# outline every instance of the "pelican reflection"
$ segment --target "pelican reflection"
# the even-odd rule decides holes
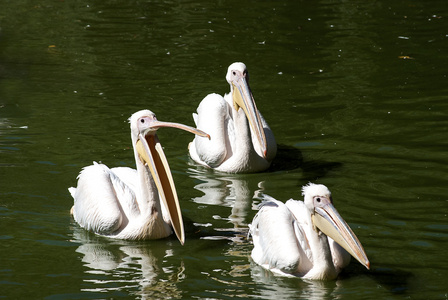
[[[96,236],[76,226],[73,235],[73,242],[81,244],[75,251],[82,254],[82,262],[86,268],[82,291],[90,292],[109,293],[115,291],[120,291],[138,295],[140,299],[166,298],[181,298],[181,292],[177,288],[177,284],[184,278],[184,267],[182,261],[179,266],[169,265],[170,257],[175,255],[173,249],[165,242],[140,243],[112,240],[102,237]]]
[[[249,219],[248,218],[249,212],[256,209],[258,203],[253,203],[254,195],[262,191],[262,186],[263,182],[258,182],[256,185],[242,178],[240,175],[230,174],[220,174],[200,171],[189,167],[188,171],[191,177],[198,179],[202,182],[193,187],[204,194],[191,199],[196,203],[211,206],[219,206],[232,208],[229,217],[223,217],[233,224],[235,229],[242,230],[247,232]],[[255,185],[255,187],[250,186]]]
[[[297,280],[297,278],[288,278],[277,275],[252,262],[250,264],[250,271],[252,280],[257,284],[266,288],[264,288],[259,290],[260,294],[260,298],[267,299],[307,299],[311,300],[332,299],[340,299],[341,295],[339,291],[342,285],[342,281],[327,281],[305,280]]]

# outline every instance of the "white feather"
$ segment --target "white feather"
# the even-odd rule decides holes
[[[343,268],[348,265],[351,255],[332,239],[315,227],[312,217],[316,205],[321,211],[326,209],[326,214],[335,220],[345,223],[335,210],[331,202],[331,192],[324,186],[310,183],[302,188],[305,201],[288,200],[285,204],[269,196],[262,195],[263,202],[249,227],[249,233],[252,237],[254,246],[251,256],[255,263],[278,274],[286,276],[298,276],[309,279],[334,279]],[[363,253],[356,258],[369,269],[369,263],[361,246],[356,246],[355,242],[350,242],[351,245]],[[345,241],[354,241],[354,238],[344,236]],[[325,223],[317,223],[325,227]],[[341,232],[346,232],[344,228]]]
[[[189,144],[189,152],[192,159],[199,164],[219,171],[231,173],[238,173],[257,172],[265,170],[269,167],[276,154],[277,148],[274,136],[270,128],[258,110],[260,121],[266,138],[267,146],[267,154],[264,158],[262,149],[256,135],[255,135],[242,108],[235,110],[233,95],[233,86],[231,83],[231,92],[223,97],[217,94],[210,94],[205,97],[199,105],[197,109],[197,114],[193,114],[193,118],[197,126],[197,128],[207,132],[211,138],[210,140],[202,139],[197,137]],[[229,68],[226,78],[230,77],[229,73],[233,70],[246,74],[246,66],[241,63],[234,63]]]

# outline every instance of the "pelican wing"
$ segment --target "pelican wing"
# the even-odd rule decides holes
[[[303,265],[307,263],[308,259],[299,241],[304,240],[304,233],[296,219],[287,206],[283,203],[272,198],[264,203],[254,218],[250,228],[250,232],[253,238],[254,248],[251,255],[254,261],[266,268],[278,273],[285,275],[294,275],[298,273],[303,269]]]
[[[339,272],[349,264],[351,259],[351,255],[342,247],[332,239],[333,238],[328,237],[328,241],[330,248],[334,265],[337,271],[338,272]]]
[[[74,198],[73,215],[76,222],[86,229],[90,230],[102,235],[110,235],[124,227],[128,222],[125,212],[134,211],[138,209],[135,203],[135,195],[131,188],[116,174],[105,165],[94,163],[93,165],[85,167],[78,176],[78,187],[70,190]],[[123,207],[121,203],[127,203],[127,207]]]
[[[111,168],[111,172],[116,175],[118,181],[117,183],[121,181],[121,184],[125,184],[128,187],[133,191],[137,191],[138,181],[138,175],[136,170],[128,167],[113,167],[115,168]]]
[[[296,234],[297,240],[301,248],[304,252],[307,258],[306,260],[304,260],[302,266],[301,264],[302,269],[308,270],[312,268],[312,264],[310,260],[309,260],[312,256],[312,252],[310,247],[305,228],[309,228],[311,223],[311,219],[308,213],[305,205],[303,201],[299,201],[290,199],[285,204],[295,219],[294,223],[298,230]]]
[[[197,115],[194,119],[198,129],[205,131],[210,135],[210,140],[198,137],[195,137],[189,148],[190,155],[196,162],[213,168],[218,166],[226,159],[228,146],[227,145],[228,141],[226,135],[226,121],[228,117],[228,111],[227,104],[222,96],[215,94],[210,94],[203,99],[197,110]]]

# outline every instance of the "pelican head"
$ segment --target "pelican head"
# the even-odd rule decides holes
[[[164,127],[171,127],[185,130],[200,136],[209,138],[208,134],[195,128],[186,125],[175,123],[158,121],[154,113],[148,110],[142,110],[133,114],[129,119],[132,135],[132,139],[136,160],[141,162],[144,167],[148,168],[153,178],[163,204],[168,211],[172,226],[176,235],[182,244],[184,243],[184,230],[182,216],[176,191],[169,166],[161,145],[156,133],[159,128]]]
[[[249,84],[249,76],[245,64],[240,62],[237,62],[230,65],[227,72],[226,79],[230,85],[232,98],[233,98],[233,105],[236,111],[238,111],[240,107],[244,110],[250,126],[258,141],[264,158],[267,156],[267,143],[261,119],[252,94]]]
[[[304,197],[304,201],[306,206],[310,212],[314,228],[331,238],[348,252],[363,265],[368,269],[370,268],[370,263],[364,250],[360,242],[349,226],[339,214],[333,204],[331,193],[327,187],[323,185],[310,183],[302,188],[302,194]]]

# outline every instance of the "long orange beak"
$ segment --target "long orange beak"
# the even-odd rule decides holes
[[[325,234],[330,237],[348,252],[363,265],[368,269],[370,269],[370,263],[365,252],[363,247],[358,239],[351,229],[341,216],[333,205],[329,199],[327,203],[321,207],[316,207],[315,212],[312,216],[312,220],[314,225]]]
[[[185,235],[182,215],[177,194],[169,165],[159,140],[155,133],[150,133],[145,135],[141,134],[139,135],[136,146],[141,159],[146,163],[152,175],[162,201],[168,211],[173,229],[182,246],[185,241]],[[163,122],[155,120],[151,125],[151,130],[154,131],[161,127],[172,127],[188,131],[201,136],[210,138],[209,135],[195,128],[176,123]]]
[[[251,128],[256,137],[258,142],[264,158],[266,158],[267,154],[267,143],[261,119],[248,83],[245,77],[242,75],[231,81],[232,86],[233,84],[233,95],[234,107],[238,112],[239,106],[243,109],[249,122]]]

